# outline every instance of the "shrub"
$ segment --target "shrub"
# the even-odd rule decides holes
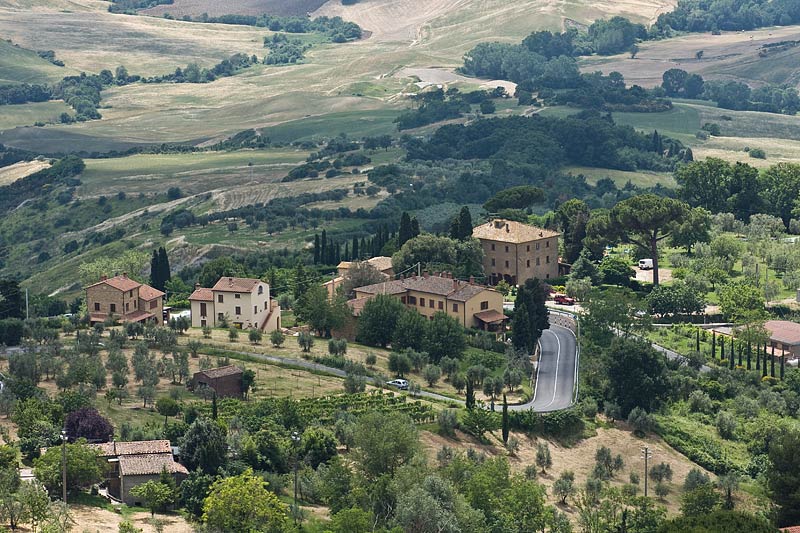
[[[263,335],[261,331],[257,329],[250,329],[248,333],[248,337],[250,342],[255,345],[260,343],[262,341]]]
[[[687,475],[684,481],[683,487],[684,491],[691,491],[703,485],[710,484],[710,479],[708,475],[697,468],[692,468]]]
[[[726,440],[735,440],[738,423],[734,415],[726,411],[722,411],[717,414],[716,425],[719,435]]]
[[[452,409],[444,409],[438,412],[437,418],[440,434],[451,437],[455,435],[455,430],[458,426],[456,410]]]
[[[764,150],[759,148],[754,148],[749,151],[749,156],[753,158],[764,159],[766,159],[766,154]]]
[[[277,348],[281,347],[285,340],[285,335],[278,328],[270,333],[270,341],[273,347]]]
[[[314,338],[310,333],[306,331],[301,331],[298,337],[298,345],[301,347],[302,351],[308,353],[313,346],[314,342]]]
[[[367,354],[365,358],[365,362],[368,366],[372,367],[373,366],[377,363],[377,356],[372,352],[367,353]]]
[[[234,327],[230,327],[228,331],[228,337],[230,342],[234,342],[238,339],[239,335],[239,330]]]
[[[366,387],[366,380],[363,375],[355,374],[348,374],[344,381],[344,389],[347,394],[353,394],[357,393],[364,392]]]
[[[627,420],[628,424],[632,427],[637,436],[641,436],[653,430],[654,425],[654,421],[651,415],[641,408],[637,407],[630,412]]]

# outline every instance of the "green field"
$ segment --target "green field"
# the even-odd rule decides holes
[[[27,83],[38,84],[55,82],[66,76],[75,74],[75,70],[54,65],[38,56],[35,51],[16,46],[4,40],[0,40],[0,84]]]
[[[589,184],[594,185],[601,179],[605,178],[609,178],[613,180],[617,187],[622,188],[629,182],[635,186],[644,188],[651,187],[659,184],[666,187],[675,187],[676,185],[673,175],[670,173],[665,173],[645,171],[627,171],[587,167],[575,166],[570,166],[562,170],[566,173],[570,173],[576,175],[583,174]]]
[[[73,109],[61,101],[49,101],[19,105],[13,105],[3,106],[0,115],[0,130],[9,129],[21,125],[23,126],[32,125],[37,122],[52,123],[58,122],[59,118],[62,113],[74,114]]]

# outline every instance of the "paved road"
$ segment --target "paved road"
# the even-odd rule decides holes
[[[524,405],[509,406],[509,409],[520,410],[532,409],[537,412],[548,412],[566,409],[572,406],[574,402],[578,363],[578,354],[576,336],[571,330],[561,326],[551,325],[550,329],[544,331],[540,340],[541,356],[537,371],[536,386],[533,399]]]

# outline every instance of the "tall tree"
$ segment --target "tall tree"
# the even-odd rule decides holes
[[[584,201],[576,199],[572,199],[560,205],[555,214],[558,224],[562,231],[562,240],[564,248],[564,257],[567,263],[572,264],[578,258],[583,247],[583,240],[586,235],[586,227],[590,214],[590,210],[588,206]]]
[[[409,240],[414,237],[411,222],[411,218],[407,212],[403,212],[401,215],[399,231],[398,236],[398,244],[399,248]]]
[[[800,431],[791,430],[773,440],[769,448],[770,465],[767,471],[767,477],[770,490],[772,494],[772,499],[778,507],[778,525],[783,526],[788,526],[800,523],[800,456],[797,452],[800,447]]]
[[[167,253],[166,249],[163,246],[158,249],[158,257],[159,279],[161,286],[156,288],[163,291],[167,282],[171,280],[171,270]]]
[[[155,288],[158,289],[162,282],[160,278],[161,272],[159,268],[159,257],[158,250],[154,249],[152,253],[152,257],[150,263],[150,285]]]
[[[657,407],[666,397],[669,391],[666,367],[663,355],[657,352],[648,344],[636,339],[619,337],[613,340],[605,355],[608,366],[609,388],[609,395],[620,407],[624,418],[635,408],[640,407],[648,411]]]
[[[623,241],[635,244],[650,252],[653,263],[653,284],[657,286],[659,282],[658,251],[658,244],[663,240],[669,237],[676,228],[684,222],[689,213],[689,206],[684,202],[669,198],[660,197],[653,194],[644,194],[624,200],[612,208],[609,215],[612,228],[616,229]]]
[[[0,281],[0,319],[11,318],[24,318],[24,297],[17,281],[10,278],[2,278]]]
[[[450,228],[450,236],[454,239],[462,241],[471,237],[473,228],[471,215],[468,206],[463,206],[458,215],[452,220]]]
[[[548,312],[545,304],[547,295],[543,285],[538,278],[532,278],[525,281],[523,285],[519,287],[515,303],[514,316],[512,322],[512,340],[515,347],[527,350],[531,354],[544,330],[549,328],[549,321]]]

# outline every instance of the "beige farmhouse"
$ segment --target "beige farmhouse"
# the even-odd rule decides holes
[[[484,270],[492,285],[504,279],[511,285],[521,284],[530,278],[548,279],[558,277],[559,273],[558,241],[560,233],[505,219],[494,219],[473,229],[473,236],[480,241],[484,252]]]
[[[348,262],[342,261],[337,267],[337,276],[323,284],[330,298],[334,297],[338,288],[342,285],[349,270],[355,262]],[[372,266],[387,278],[392,278],[394,274],[391,258],[384,256],[377,256],[366,260],[366,263]]]
[[[149,322],[157,324],[161,324],[163,320],[163,292],[129,278],[125,272],[121,275],[110,278],[103,276],[100,281],[86,287],[86,300],[91,324],[103,322],[110,317],[114,317],[123,322]]]
[[[270,289],[268,284],[258,279],[231,277],[221,277],[212,288],[203,288],[198,285],[190,297],[192,327],[216,327],[225,322],[234,327],[245,329],[255,328],[264,331],[272,331],[281,327],[281,310],[275,299],[270,297]]]
[[[432,275],[426,273],[421,276],[415,276],[384,282],[355,289],[355,298],[348,302],[355,316],[359,315],[365,303],[378,294],[386,294],[398,298],[406,307],[414,309],[431,320],[436,312],[443,312],[455,318],[465,327],[497,331],[501,330],[507,318],[503,313],[503,298],[501,293],[482,285],[476,284],[474,280],[464,281],[456,279],[447,273]]]

